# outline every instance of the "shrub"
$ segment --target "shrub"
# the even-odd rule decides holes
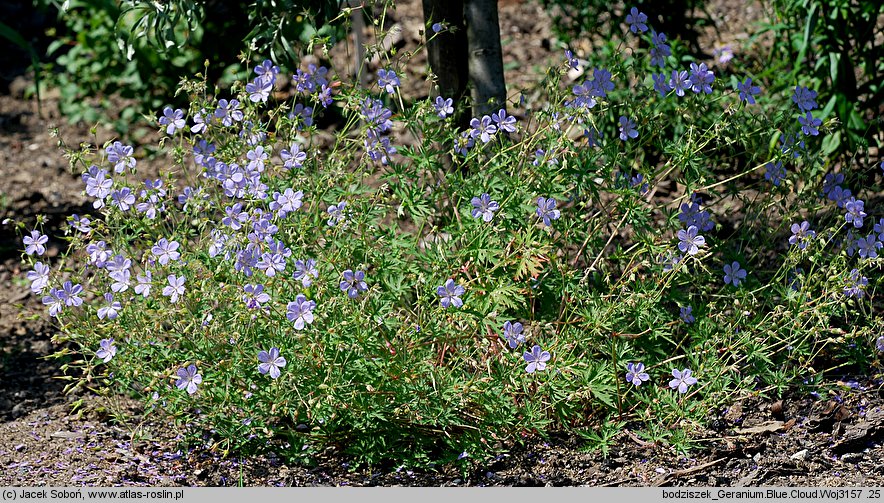
[[[646,42],[574,86],[561,82],[572,59],[546,73],[544,96],[516,116],[505,110],[473,120],[468,130],[454,129],[446,100],[422,99],[405,106],[397,85],[408,60],[395,61],[370,89],[338,80],[333,70],[314,66],[294,69],[292,98],[275,103],[272,92],[279,70],[269,59],[256,67],[252,80],[224,97],[209,94],[204,81],[184,80],[188,110],[164,109],[158,119],[171,166],[159,179],[137,180],[138,160],[131,147],[110,141],[102,150],[67,151],[72,167],[80,171],[96,213],[70,217],[69,252],[59,265],[42,264],[41,232],[21,225],[31,284],[62,328],[57,340],[71,342],[81,351],[83,376],[73,387],[96,382],[142,399],[148,412],[172,418],[188,442],[242,451],[269,448],[299,460],[332,445],[369,464],[390,460],[412,465],[484,454],[531,434],[570,428],[603,450],[615,431],[632,421],[646,424],[645,437],[688,450],[692,432],[732,399],[745,394],[775,395],[834,373],[864,372],[878,359],[875,338],[882,325],[872,309],[884,229],[852,172],[832,172],[818,150],[831,125],[814,119],[813,90],[758,89],[747,75],[717,75],[700,62],[678,65],[660,35],[638,29],[625,43]],[[316,129],[314,120],[333,106],[346,118],[331,138]]]

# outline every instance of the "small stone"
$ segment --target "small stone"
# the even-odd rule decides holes
[[[803,450],[797,452],[790,456],[790,459],[797,460],[804,460],[806,459],[808,454],[808,450],[807,449],[803,449]]]

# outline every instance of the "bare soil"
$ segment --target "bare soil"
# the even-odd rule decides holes
[[[553,433],[546,439],[530,438],[492,459],[467,459],[457,466],[441,466],[433,470],[415,470],[408,467],[352,468],[348,460],[335,452],[325,453],[314,466],[288,465],[272,454],[244,458],[196,448],[181,448],[167,424],[144,417],[138,404],[116,396],[100,396],[89,391],[65,395],[60,360],[46,358],[62,348],[51,340],[55,330],[38,299],[30,294],[19,263],[21,245],[17,234],[7,225],[0,227],[0,449],[0,486],[76,485],[227,486],[319,485],[424,486],[720,485],[735,486],[884,486],[884,476],[878,463],[884,456],[884,380],[859,376],[855,382],[833,383],[828,396],[788,395],[781,399],[749,397],[733,404],[710,423],[710,431],[696,432],[698,449],[690,457],[678,456],[670,446],[647,443],[634,434],[643,426],[635,423],[613,440],[608,453],[585,450],[584,442],[572,435]],[[94,139],[87,125],[67,125],[58,116],[52,100],[44,102],[42,118],[36,112],[36,103],[22,98],[23,81],[19,77],[0,97],[0,221],[9,218],[33,224],[39,213],[48,217],[45,229],[51,237],[48,256],[51,262],[64,248],[60,230],[67,214],[89,213],[79,177],[70,172],[49,129],[56,126],[67,144],[106,141],[112,133],[101,130]],[[539,69],[560,58],[541,7],[529,2],[506,2],[499,5],[508,81],[512,90],[520,87]],[[702,39],[713,48],[743,39],[747,19],[758,16],[757,7],[733,8],[734,3],[723,1],[712,5],[710,14],[721,22]],[[405,48],[416,44],[416,30],[421,28],[419,1],[400,2],[394,22],[402,24]],[[412,96],[426,95],[424,75],[409,75]]]

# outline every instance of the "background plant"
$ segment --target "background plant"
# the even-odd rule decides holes
[[[574,85],[562,82],[573,58],[548,71],[540,85],[546,94],[518,113],[499,110],[457,130],[446,104],[427,99],[405,103],[395,82],[409,59],[391,60],[381,81],[364,88],[320,66],[279,69],[268,59],[228,93],[215,94],[205,78],[182,81],[187,109],[166,108],[158,119],[171,168],[157,180],[139,180],[136,155],[121,142],[66,152],[97,212],[88,223],[72,215],[69,254],[50,270],[41,261],[41,230],[20,224],[31,285],[61,324],[59,340],[72,342],[83,354],[81,386],[97,381],[143,400],[149,412],[170,416],[188,441],[226,450],[274,449],[292,458],[306,458],[332,445],[367,463],[390,461],[412,465],[483,455],[527,436],[561,429],[574,430],[600,449],[624,426],[643,423],[642,436],[683,451],[693,447],[692,434],[729,401],[748,394],[776,396],[826,376],[860,375],[880,366],[880,317],[874,314],[883,226],[857,173],[833,171],[819,151],[833,121],[816,123],[810,90],[753,88],[743,75],[725,75],[665,52],[651,30],[637,30],[622,42],[632,51],[616,53]],[[315,122],[334,105],[345,118],[331,139],[319,133]],[[270,91],[280,71],[292,74],[296,96],[276,103]]]

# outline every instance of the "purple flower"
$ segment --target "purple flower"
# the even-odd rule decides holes
[[[91,220],[86,216],[81,217],[77,214],[73,214],[67,218],[67,223],[72,227],[82,233],[87,233],[92,230],[91,225]]]
[[[510,348],[516,348],[527,339],[523,333],[523,325],[518,322],[513,323],[509,321],[506,321],[503,326],[503,333],[502,337],[507,341]]]
[[[442,31],[444,29],[444,25],[441,23],[436,23],[432,24],[431,28],[434,33],[438,33]]]
[[[822,119],[816,119],[812,116],[811,112],[806,112],[806,116],[798,118],[798,121],[801,125],[802,132],[806,135],[816,136],[820,134],[818,128],[822,123]]]
[[[176,373],[178,377],[176,381],[176,387],[179,389],[186,389],[189,395],[196,393],[198,385],[202,383],[202,377],[198,372],[196,365],[192,364],[185,368],[178,369]]]
[[[299,145],[293,142],[290,145],[289,149],[281,149],[280,155],[284,163],[284,167],[288,169],[303,167],[303,162],[306,161],[307,156],[306,152],[301,151]]]
[[[48,286],[50,267],[39,261],[35,263],[33,270],[27,273],[27,278],[31,283],[30,288],[33,293],[37,294],[41,294],[45,289]]]
[[[259,373],[263,374],[267,374],[269,373],[272,379],[277,379],[280,375],[280,368],[285,366],[287,362],[284,357],[280,356],[280,352],[278,348],[272,346],[269,351],[260,351],[258,354],[258,359],[260,363],[258,366]]]
[[[320,91],[316,96],[322,106],[327,108],[333,101],[332,97],[333,93],[331,88],[324,84],[321,86]]]
[[[691,324],[696,320],[692,313],[692,306],[684,306],[680,308],[680,316],[681,320],[687,324]]]
[[[696,378],[691,375],[691,369],[685,369],[681,371],[673,368],[672,373],[674,379],[670,381],[669,386],[673,389],[678,389],[679,393],[683,394],[687,392],[688,387],[698,382]]]
[[[665,34],[659,32],[659,34],[652,30],[652,47],[650,51],[651,65],[663,68],[665,67],[665,61],[667,57],[671,55],[671,48],[666,42],[667,38]]]
[[[665,74],[661,73],[657,74],[652,74],[652,79],[654,83],[654,90],[658,92],[661,97],[665,97],[672,88],[670,87],[669,82]]]
[[[64,301],[66,306],[71,307],[76,307],[81,305],[83,301],[78,295],[84,290],[80,284],[73,285],[71,281],[66,281],[62,287]]]
[[[316,259],[307,259],[306,261],[300,260],[296,260],[295,265],[295,271],[293,275],[293,278],[300,281],[305,288],[309,288],[312,284],[313,278],[318,278],[319,273],[316,267]]]
[[[497,127],[492,123],[492,119],[488,116],[484,115],[481,120],[477,118],[473,118],[470,123],[471,128],[470,133],[471,137],[481,139],[483,143],[488,143],[497,131]]]
[[[96,267],[103,268],[107,260],[109,260],[112,255],[112,251],[107,248],[104,241],[99,241],[94,243],[90,243],[87,247],[86,250],[89,255],[89,263],[96,266]]]
[[[98,309],[97,315],[99,319],[104,319],[105,317],[110,320],[117,318],[119,312],[122,308],[121,303],[113,300],[113,293],[104,293],[104,298],[107,304]]]
[[[349,298],[353,299],[357,298],[360,293],[368,290],[367,283],[364,281],[365,275],[364,271],[359,270],[355,271],[348,269],[343,272],[343,279],[340,283],[339,286],[342,291],[346,292]]]
[[[534,345],[530,352],[526,352],[523,354],[523,358],[528,364],[526,367],[526,372],[530,374],[536,371],[542,371],[546,369],[546,362],[550,360],[551,356],[548,351],[543,351],[539,345]]]
[[[394,94],[396,89],[401,85],[400,80],[396,74],[396,73],[391,70],[380,69],[378,72],[378,84],[380,88],[385,89],[388,94]]]
[[[649,374],[644,371],[645,367],[643,363],[631,363],[630,361],[627,365],[626,381],[636,386],[640,386],[644,382],[648,381],[650,378]]]
[[[437,96],[433,105],[435,109],[438,116],[443,119],[453,114],[454,112],[453,103],[453,99],[451,98],[444,99],[442,96]]]
[[[246,85],[246,92],[249,93],[249,100],[255,103],[260,102],[266,102],[273,90],[273,81],[259,76]]]
[[[129,288],[131,280],[131,273],[128,268],[116,271],[110,272],[109,276],[114,281],[111,286],[112,292],[117,293],[126,291]]]
[[[65,304],[65,295],[63,290],[52,288],[47,295],[42,298],[42,303],[49,307],[49,313],[51,317],[57,317],[62,310]]]
[[[673,70],[669,82],[669,86],[675,91],[677,96],[685,96],[685,89],[691,88],[692,83],[688,76],[688,72],[686,71]]]
[[[884,247],[884,243],[878,240],[876,234],[871,234],[865,237],[859,237],[856,241],[856,245],[861,258],[866,258],[873,259],[878,257],[877,250]]]
[[[302,294],[297,294],[295,301],[287,303],[287,312],[286,316],[288,320],[294,323],[295,330],[303,330],[307,324],[311,324],[314,320],[314,316],[312,312],[316,305],[315,301],[309,300]]]
[[[262,63],[254,68],[254,72],[260,77],[267,80],[273,82],[276,80],[276,76],[280,73],[280,68],[273,64],[272,60],[266,58]]]
[[[586,138],[588,147],[592,148],[595,147],[600,146],[600,140],[604,138],[604,134],[598,130],[594,126],[584,130],[584,137]]]
[[[484,222],[490,222],[494,216],[494,212],[498,211],[500,207],[498,203],[492,200],[489,194],[484,193],[480,196],[471,198],[471,203],[473,207],[470,214],[475,218],[482,218]]]
[[[579,60],[574,55],[572,51],[566,48],[564,52],[566,63],[569,69],[578,70],[579,68]]]
[[[48,236],[42,234],[36,230],[32,230],[30,236],[25,236],[23,239],[23,243],[26,247],[24,252],[29,255],[35,255],[40,256],[45,253],[46,249],[44,245],[48,242]]]
[[[747,272],[741,268],[739,262],[735,261],[731,264],[726,264],[723,269],[725,274],[724,279],[725,284],[732,283],[736,287],[746,278]]]
[[[625,116],[619,116],[619,122],[620,126],[619,127],[620,134],[619,136],[622,141],[626,141],[630,138],[635,138],[638,136],[638,132],[635,128],[635,124],[633,120],[629,119]]]
[[[465,293],[465,287],[455,283],[454,280],[449,278],[444,285],[437,287],[437,294],[440,298],[440,303],[443,308],[448,308],[452,306],[456,308],[462,307],[464,301],[459,297]]]
[[[823,195],[830,199],[830,200],[834,200],[830,195],[833,190],[841,184],[844,180],[844,175],[841,173],[830,173],[832,172],[826,174],[823,181],[823,185],[822,189]]]
[[[186,280],[185,276],[178,277],[171,273],[167,278],[168,284],[162,291],[162,295],[170,297],[170,301],[173,303],[177,302],[180,296],[184,295],[185,291],[184,284]]]
[[[881,352],[884,352],[884,335],[877,337],[876,344],[876,349]]]
[[[111,193],[112,204],[118,207],[122,211],[128,211],[136,202],[135,194],[127,187],[122,188]]]
[[[792,98],[792,100],[802,112],[807,112],[817,108],[817,104],[815,100],[817,96],[817,92],[802,86],[796,86]]]
[[[690,76],[691,88],[694,93],[698,93],[703,92],[711,95],[712,91],[711,85],[714,81],[714,73],[708,69],[705,63],[701,63],[698,65],[695,63],[690,63]]]
[[[702,235],[698,235],[699,231],[697,227],[691,224],[686,230],[682,229],[677,232],[677,237],[679,241],[678,247],[680,251],[689,255],[694,255],[698,253],[700,247],[705,245],[705,239]]]
[[[150,270],[145,270],[143,275],[137,275],[136,278],[138,284],[134,287],[134,292],[138,295],[142,295],[143,298],[147,298],[150,294],[150,292],[152,285],[152,274]]]
[[[163,111],[163,116],[159,118],[159,125],[166,125],[166,133],[169,135],[173,135],[177,129],[182,129],[185,127],[186,123],[184,119],[184,112],[180,109],[173,110],[171,107],[165,107]]]
[[[857,269],[852,269],[845,283],[845,286],[843,290],[845,296],[860,299],[864,297],[865,292],[864,290],[868,283],[868,279],[864,276],[861,275]],[[44,305],[46,302],[44,297],[44,299]]]
[[[239,230],[242,226],[242,224],[248,221],[249,217],[247,212],[242,211],[242,203],[235,203],[234,205],[225,208],[225,212],[226,216],[221,221],[222,224],[228,226],[233,230]]]
[[[302,206],[303,191],[299,190],[296,193],[292,188],[287,188],[283,193],[275,192],[273,196],[274,201],[270,203],[270,210],[275,211],[278,218],[285,218],[287,214],[295,211]]]
[[[258,309],[262,307],[261,304],[268,302],[270,300],[270,296],[264,290],[264,284],[248,284],[244,286],[245,295],[242,298],[248,309]]]
[[[117,349],[114,345],[114,338],[108,338],[100,340],[99,344],[99,348],[95,353],[97,357],[101,359],[105,363],[109,362],[116,354]]]
[[[228,127],[232,126],[234,122],[241,122],[244,117],[239,101],[235,99],[228,100],[224,99],[220,99],[218,102],[218,106],[214,113],[215,118],[220,120],[223,125]]]
[[[107,177],[109,171],[92,166],[87,173],[82,174],[82,178],[86,186],[86,194],[96,199],[93,203],[93,208],[98,209],[104,206],[104,199],[109,195],[113,185],[113,180]]]
[[[454,148],[455,152],[461,155],[466,156],[469,152],[469,150],[475,146],[475,140],[469,131],[464,131],[454,140]]]
[[[844,208],[846,211],[845,218],[848,223],[852,223],[855,228],[860,228],[863,224],[863,220],[867,215],[864,211],[864,201],[852,197],[844,203]]]
[[[744,102],[750,105],[756,104],[755,95],[760,94],[761,90],[759,86],[752,85],[752,77],[747,77],[742,83],[738,82],[737,87],[739,94],[739,99]]]
[[[722,65],[726,64],[733,59],[734,55],[733,51],[730,46],[717,47],[713,51],[713,55],[717,58],[717,62]]]
[[[151,249],[152,254],[155,256],[160,264],[165,266],[171,261],[177,261],[181,254],[177,251],[180,245],[176,240],[169,241],[165,238],[160,238],[156,244]]]
[[[775,162],[777,163],[770,162],[766,163],[765,168],[765,179],[771,181],[775,186],[779,186],[782,181],[786,176],[786,171],[781,162]]]
[[[551,226],[551,221],[560,218],[560,211],[556,207],[557,203],[555,199],[551,198],[538,197],[536,213],[539,218],[543,221],[544,225],[548,227]]]
[[[136,161],[133,156],[133,146],[125,145],[118,141],[116,141],[111,145],[106,147],[105,151],[106,153],[108,162],[113,163],[115,173],[121,174],[127,169],[134,169],[136,165]]]
[[[492,119],[497,125],[498,130],[505,131],[509,133],[516,133],[516,118],[512,116],[508,116],[505,109],[501,109],[496,113],[492,113]]]
[[[639,11],[636,7],[632,7],[629,14],[626,17],[626,21],[630,26],[630,31],[633,33],[642,33],[648,30],[646,23],[647,21],[647,15]]]
[[[264,272],[269,277],[274,277],[278,271],[281,273],[285,270],[286,264],[285,258],[281,253],[267,252],[261,253],[261,255],[256,267]]]
[[[809,222],[805,220],[801,224],[794,223],[789,227],[793,235],[789,237],[788,241],[790,245],[798,245],[799,249],[805,249],[808,241],[816,236],[815,231],[811,230]]]
[[[345,211],[347,204],[346,202],[341,202],[336,205],[332,205],[327,208],[327,212],[330,217],[327,221],[327,225],[333,227],[338,225],[346,220],[346,216]],[[346,227],[346,224],[342,226],[342,227]]]

